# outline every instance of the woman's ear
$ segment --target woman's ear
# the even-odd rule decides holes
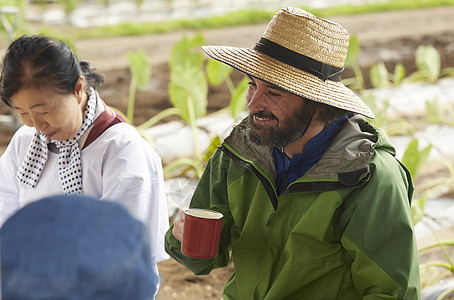
[[[75,91],[74,92],[76,97],[79,104],[82,102],[83,96],[84,86],[84,82],[85,78],[82,76],[81,75],[76,83],[75,87]]]

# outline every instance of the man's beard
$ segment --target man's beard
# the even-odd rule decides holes
[[[279,120],[270,112],[260,112],[249,115],[246,122],[247,127],[246,132],[252,143],[262,146],[280,147],[284,147],[298,140],[306,133],[313,116],[314,109],[304,109],[308,106],[306,104],[302,110],[296,112],[284,120]],[[256,116],[262,118],[269,118],[277,120],[277,125],[273,126],[262,126],[254,122],[253,117]]]

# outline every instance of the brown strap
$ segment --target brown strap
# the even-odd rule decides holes
[[[86,140],[82,149],[83,150],[85,148],[95,140],[108,128],[115,124],[123,122],[127,122],[121,115],[105,104],[105,109],[97,119]]]

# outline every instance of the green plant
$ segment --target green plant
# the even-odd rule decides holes
[[[449,190],[454,191],[454,167],[452,163],[448,161],[442,160],[441,164],[445,166],[451,176],[447,177],[440,177],[429,181],[429,182],[416,186],[414,192],[415,195],[423,195],[413,202],[411,207],[413,222],[415,225],[421,220],[425,213],[425,206],[429,195],[439,194],[440,190]],[[432,148],[432,144],[421,150],[418,150],[418,140],[415,139],[409,144],[402,160],[404,164],[406,164],[415,180],[419,174],[419,171],[426,162]],[[420,252],[434,247],[441,247],[442,244],[437,239],[437,243],[419,249]],[[434,263],[432,262],[425,265],[421,266],[422,270],[426,269],[430,266],[439,265],[444,266],[438,262]],[[435,230],[431,232],[435,235]],[[449,267],[452,268],[452,262]]]
[[[373,65],[369,70],[371,83],[374,88],[381,88],[386,87],[390,85],[389,75],[386,67],[384,63],[380,62]]]
[[[152,143],[152,139],[147,135],[145,130],[149,127],[140,125],[140,126],[135,125],[134,119],[135,99],[135,94],[137,89],[144,91],[150,79],[151,75],[151,66],[145,53],[142,49],[135,52],[129,51],[126,54],[129,61],[129,66],[131,77],[129,88],[128,101],[127,105],[126,114],[124,114],[117,109],[114,109],[118,112],[132,125],[141,133],[141,135],[151,143]],[[150,120],[144,123],[150,123]]]
[[[429,261],[420,265],[421,285],[421,290],[436,283],[442,279],[454,275],[454,263],[445,247],[450,246],[454,246],[454,240],[450,239],[444,240],[439,239],[435,230],[427,223],[435,239],[435,242],[418,249],[419,254],[423,254],[425,251],[436,248],[441,251],[446,261],[436,260]],[[415,225],[420,221],[424,215],[425,205],[430,194],[434,194],[445,187],[449,185],[451,190],[454,190],[454,167],[451,162],[442,161],[449,171],[451,177],[447,178],[438,178],[416,188],[415,189],[415,195],[422,194],[416,201],[414,200],[411,207],[413,222]],[[402,161],[407,167],[414,178],[417,178],[422,167],[426,162],[433,145],[428,145],[425,149],[418,150],[418,140],[414,139],[408,145]],[[436,300],[442,300],[446,296],[454,291],[454,289],[447,289]],[[440,268],[445,271],[440,272]]]
[[[130,69],[131,77],[126,115],[120,112],[151,144],[152,140],[146,134],[146,130],[165,118],[172,115],[177,115],[192,128],[195,154],[195,158],[181,158],[168,164],[164,169],[164,175],[168,174],[172,170],[182,166],[188,166],[195,171],[195,176],[200,177],[203,167],[202,161],[203,157],[198,146],[197,131],[196,120],[206,115],[207,97],[208,90],[205,75],[202,70],[204,59],[201,53],[198,53],[193,49],[205,43],[202,35],[196,35],[193,39],[189,39],[185,36],[178,42],[174,46],[170,57],[169,64],[171,68],[171,73],[169,87],[169,94],[173,107],[164,110],[152,117],[142,124],[137,126],[134,123],[134,119],[135,93],[137,88],[144,90],[149,82],[151,75],[151,66],[145,53],[142,49],[135,52],[130,51],[126,53],[130,64]],[[188,170],[186,168],[183,173]]]
[[[417,49],[415,57],[415,63],[418,70],[409,75],[405,80],[410,82],[421,81],[425,81],[433,83],[437,81],[440,77],[450,77],[454,76],[454,68],[441,68],[441,61],[439,53],[437,49],[431,45],[420,45]]]
[[[246,106],[245,95],[248,88],[249,79],[248,77],[244,77],[236,87],[232,94],[232,95],[229,107],[233,118],[236,119],[242,115],[240,114],[246,110]]]
[[[172,50],[169,62],[171,69],[169,88],[169,94],[170,100],[174,107],[179,108],[179,116],[191,127],[192,131],[195,159],[193,166],[197,177],[199,177],[203,169],[201,165],[202,159],[202,154],[198,142],[196,120],[206,115],[208,85],[203,70],[204,58],[202,52],[193,50],[205,44],[205,40],[201,34],[196,34],[193,39],[189,39],[185,36],[180,41],[176,43]]]
[[[136,6],[137,10],[140,10],[144,2],[144,0],[134,0],[134,2]]]
[[[190,168],[195,172],[195,176],[199,178],[204,168],[203,157],[199,145],[196,120],[206,115],[208,86],[203,70],[204,60],[203,53],[194,49],[199,49],[205,42],[204,37],[200,34],[196,34],[191,40],[186,35],[174,45],[170,54],[169,64],[170,68],[169,98],[173,106],[170,112],[176,114],[187,124],[191,127],[194,147],[194,158],[180,158],[176,160],[164,167],[164,175],[167,176],[174,170],[183,167],[183,174]]]
[[[406,72],[404,65],[401,63],[397,63],[395,67],[394,72],[392,75],[392,81],[394,85],[395,86],[396,86],[402,83],[403,79],[405,78]]]
[[[431,82],[436,82],[440,76],[441,69],[441,65],[440,56],[437,50],[433,46],[429,45],[420,45],[417,49],[415,58],[415,62],[418,69],[419,70],[415,72],[409,77],[414,76],[414,80],[420,81],[425,80]]]
[[[106,9],[110,6],[111,0],[98,0],[104,7]]]
[[[245,76],[236,87],[234,85],[232,81],[230,76],[232,72],[232,67],[220,62],[213,59],[209,59],[206,65],[206,73],[208,81],[211,85],[216,86],[220,85],[221,83],[225,82],[230,92],[231,96],[229,107],[233,119],[237,119],[240,115],[246,108],[245,95],[248,85],[248,78]]]
[[[426,147],[420,150],[418,149],[419,139],[413,139],[407,146],[407,147],[402,158],[402,162],[407,168],[414,179],[417,178],[422,167],[424,165],[428,158],[432,148],[432,145],[430,144]]]
[[[204,56],[198,49],[205,44],[205,40],[202,34],[196,34],[191,40],[185,36],[179,41],[174,46],[171,52],[169,61],[170,71],[169,96],[172,105],[180,110],[180,117],[186,122],[191,125],[197,119],[204,116],[206,113],[208,86],[203,70],[204,60]]]
[[[137,88],[144,91],[150,79],[151,75],[151,67],[146,54],[143,50],[139,50],[135,52],[128,51],[126,55],[127,55],[130,65],[130,70],[131,78],[129,92],[127,111],[126,116],[128,121],[133,124],[134,111],[135,99],[135,92]]]
[[[377,97],[371,93],[370,94],[366,94],[361,97],[363,101],[375,114],[375,118],[368,120],[373,125],[386,131],[386,125],[389,124],[388,110],[390,106],[389,98],[382,101],[378,101]],[[393,134],[388,133],[389,136]]]
[[[428,146],[420,150],[418,149],[419,139],[413,139],[407,146],[407,147],[402,158],[402,163],[406,166],[410,173],[413,179],[416,179],[419,174],[419,172],[427,160],[432,148],[432,145],[428,145]],[[424,192],[421,197],[415,201],[412,202],[412,211],[413,223],[415,224],[421,220],[424,214],[424,209],[427,199],[428,194]]]
[[[427,251],[435,248],[440,249],[446,261],[436,260],[430,261],[426,263],[420,265],[421,283],[421,289],[428,287],[438,282],[443,279],[454,275],[454,264],[446,248],[447,247],[454,246],[454,240],[450,239],[444,240],[440,240],[437,235],[435,230],[429,225],[429,227],[435,239],[435,242],[425,246],[419,248],[418,251],[420,255]],[[438,300],[442,300],[450,293],[454,292],[454,287],[445,291],[435,299]],[[439,270],[443,270],[440,272]]]
[[[173,46],[169,60],[170,72],[169,95],[175,113],[187,124],[191,127],[194,147],[194,158],[181,158],[174,161],[164,168],[164,174],[169,175],[174,170],[183,167],[183,169],[178,176],[188,171],[188,167],[194,171],[197,178],[199,178],[212,151],[220,144],[220,137],[215,137],[212,141],[208,149],[202,152],[198,143],[198,130],[196,121],[206,115],[208,90],[208,83],[214,85],[218,85],[225,82],[229,88],[231,95],[230,109],[232,116],[236,117],[244,107],[240,104],[245,102],[244,95],[247,85],[244,79],[236,88],[230,78],[232,69],[220,63],[210,60],[205,64],[205,56],[200,52],[200,47],[205,44],[205,40],[202,34],[196,34],[191,40],[185,36]]]
[[[452,192],[454,189],[454,166],[450,161],[446,160],[441,160],[437,162],[445,167],[449,174],[447,177],[443,176],[438,177],[427,182],[419,185],[415,189],[415,194],[421,194],[423,193],[435,195],[439,194],[439,193],[447,190]]]
[[[64,12],[66,17],[68,18],[73,11],[75,10],[79,3],[79,0],[58,0],[59,3],[63,5]]]
[[[169,95],[172,107],[164,110],[152,117],[142,124],[135,126],[141,134],[151,142],[151,138],[146,135],[146,130],[165,118],[173,115],[177,116],[192,128],[195,158],[182,158],[168,164],[164,169],[166,175],[170,174],[173,170],[183,166],[188,166],[195,171],[196,177],[200,176],[205,163],[208,159],[212,150],[220,144],[220,137],[215,137],[212,141],[210,147],[202,153],[198,144],[196,121],[206,115],[208,87],[207,81],[214,85],[218,85],[224,82],[228,85],[232,94],[230,108],[232,116],[236,117],[244,108],[244,94],[248,84],[244,78],[236,88],[230,78],[231,68],[219,63],[214,63],[210,59],[206,66],[207,73],[206,77],[203,69],[205,61],[203,54],[198,50],[205,42],[202,34],[197,34],[191,40],[184,35],[181,40],[174,45],[170,57],[169,64],[171,72],[169,87]],[[127,54],[130,64],[131,79],[127,109],[125,117],[130,123],[134,125],[133,119],[136,88],[145,89],[151,75],[151,68],[144,52],[140,50],[135,53],[129,52]],[[184,173],[189,169],[185,168],[181,172]]]
[[[394,71],[394,73],[390,74],[387,69],[384,63],[380,62],[373,65],[369,70],[371,83],[374,88],[381,88],[391,86],[397,86],[402,82],[405,77],[405,67],[400,63],[396,64]]]
[[[379,102],[374,94],[366,94],[362,96],[362,100],[371,108],[375,115],[375,119],[367,120],[372,124],[377,127],[383,130],[390,136],[409,134],[410,135],[414,135],[416,130],[414,126],[409,122],[403,118],[398,116],[390,117],[388,110],[390,106],[390,102],[389,99],[385,99]]]
[[[25,4],[25,0],[12,0],[8,1],[2,0],[4,1],[0,1],[1,14],[0,15],[0,27],[7,35],[8,42],[11,42],[15,37],[16,32],[22,23],[23,15]]]
[[[363,75],[361,70],[357,61],[360,49],[360,45],[358,37],[354,35],[349,38],[349,46],[347,56],[343,67],[352,67],[353,71],[354,71],[355,77],[341,80],[343,83],[350,88],[357,91],[362,91],[365,87],[365,83]]]
[[[440,77],[454,77],[454,67],[445,67],[447,68],[442,68],[440,72]]]
[[[24,0],[0,0],[0,6],[14,6],[18,7],[22,9],[24,9],[28,1]]]
[[[446,124],[454,127],[454,110],[452,106],[448,104],[441,104],[438,97],[435,97],[431,100],[426,100],[425,104],[426,108],[426,117],[429,122],[437,124]]]
[[[427,193],[424,193],[422,196],[417,199],[413,200],[411,205],[412,219],[414,225],[415,225],[420,221],[421,221],[424,216],[425,212],[425,208],[427,200]]]

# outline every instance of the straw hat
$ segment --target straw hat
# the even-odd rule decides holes
[[[356,96],[353,91],[340,82],[340,77],[348,49],[349,39],[348,32],[338,23],[317,17],[302,9],[289,7],[280,10],[271,20],[261,38],[254,48],[242,48],[222,46],[202,46],[203,50],[211,57],[229,65],[249,75],[270,83],[294,94],[319,102],[349,111],[355,112],[374,119],[374,114],[367,105]]]

